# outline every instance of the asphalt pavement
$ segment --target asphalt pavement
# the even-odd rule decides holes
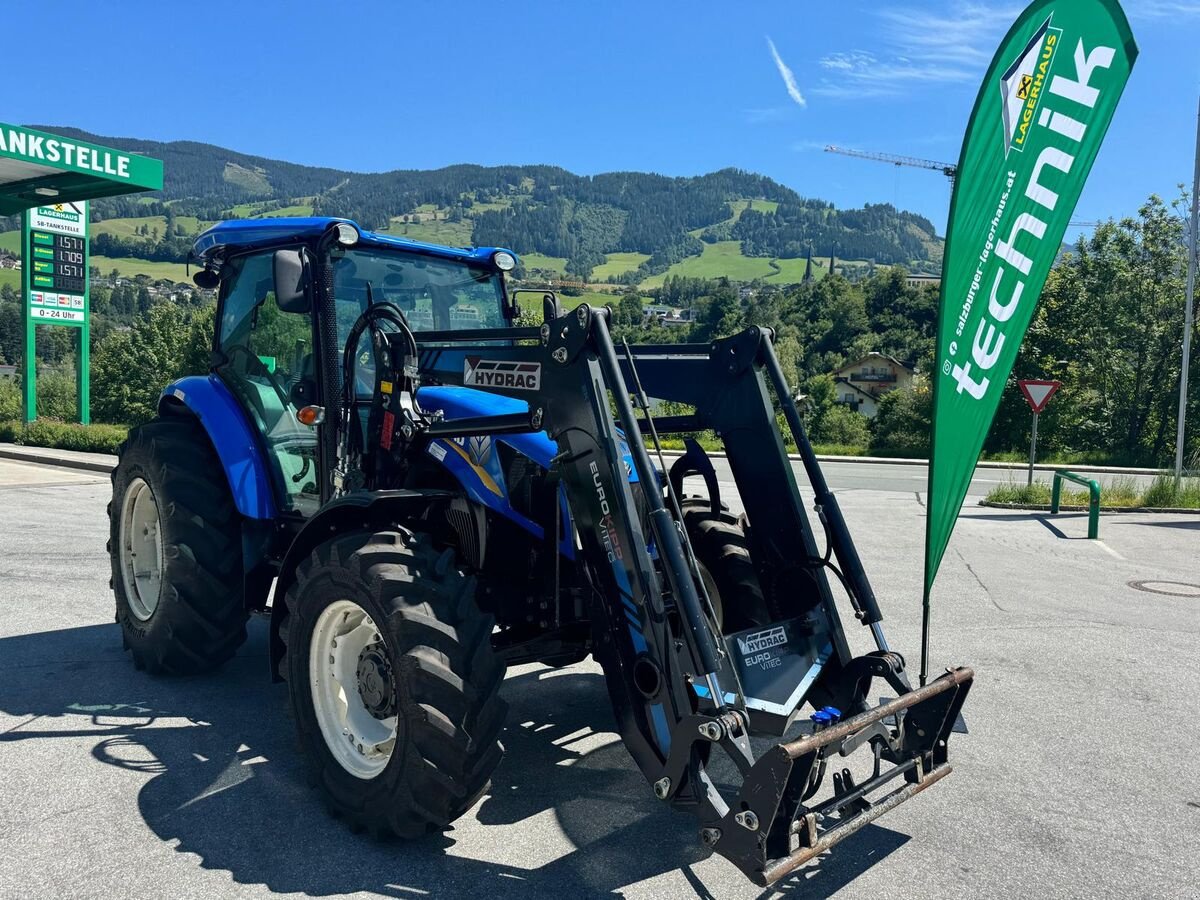
[[[503,741],[508,749],[489,794],[446,835],[407,845],[353,834],[328,815],[306,779],[286,707],[286,689],[267,678],[265,622],[253,621],[249,641],[221,672],[195,679],[155,678],[134,670],[113,623],[107,553],[107,476],[0,460],[0,897],[237,897],[294,896],[739,898],[746,897],[1195,897],[1200,876],[1200,623],[1200,516],[1124,514],[1102,516],[1099,541],[1086,541],[1086,517],[965,508],[934,592],[934,663],[973,665],[978,676],[965,710],[971,733],[952,738],[953,774],[770,891],[756,890],[728,863],[701,850],[691,818],[659,804],[616,738],[602,678],[591,661],[557,671],[531,665],[511,671],[503,691],[512,708]],[[918,645],[924,471],[833,463],[827,467],[884,609],[889,640],[915,664]],[[852,646],[868,650],[868,635],[847,617]]]

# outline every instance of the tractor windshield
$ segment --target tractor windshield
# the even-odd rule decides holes
[[[403,311],[413,331],[442,331],[505,327],[503,311],[503,285],[500,273],[489,268],[412,252],[355,248],[333,251],[333,283],[340,343],[344,342],[354,322],[370,302],[389,301]]]

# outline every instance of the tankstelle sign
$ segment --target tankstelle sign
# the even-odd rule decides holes
[[[111,180],[124,181],[139,185],[156,183],[161,189],[162,175],[161,161],[58,136],[16,126],[0,124],[0,155],[13,159],[20,159],[33,164],[40,164],[57,171],[70,171],[91,175],[99,175]]]

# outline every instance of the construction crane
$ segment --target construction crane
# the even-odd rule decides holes
[[[950,179],[952,186],[956,176],[957,166],[953,164],[918,158],[850,149],[831,145],[825,146],[825,152],[836,153],[857,158],[873,160],[898,166],[905,166],[939,171]]]

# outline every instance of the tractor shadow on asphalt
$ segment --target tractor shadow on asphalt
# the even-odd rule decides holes
[[[203,868],[228,871],[237,883],[320,896],[369,891],[386,896],[526,896],[530,893],[621,896],[626,886],[680,870],[697,898],[726,896],[742,876],[721,859],[704,865],[704,878],[693,868],[711,855],[700,846],[692,819],[657,802],[616,736],[604,681],[597,672],[534,670],[508,676],[503,693],[511,706],[503,741],[507,751],[488,796],[449,832],[417,842],[382,841],[350,830],[328,814],[301,761],[283,687],[266,677],[266,625],[255,621],[246,646],[218,674],[188,679],[154,678],[133,669],[114,625],[85,627],[0,639],[0,713],[37,717],[0,732],[0,750],[30,742],[25,752],[51,757],[80,752],[77,738],[91,738],[94,760],[130,772],[130,793],[139,785],[137,811],[158,840],[173,842],[178,852],[197,855]],[[842,843],[837,852],[760,895],[831,895],[907,842],[908,836],[872,824]],[[738,896],[753,896],[756,890],[745,880]],[[722,868],[718,886],[706,886]]]

